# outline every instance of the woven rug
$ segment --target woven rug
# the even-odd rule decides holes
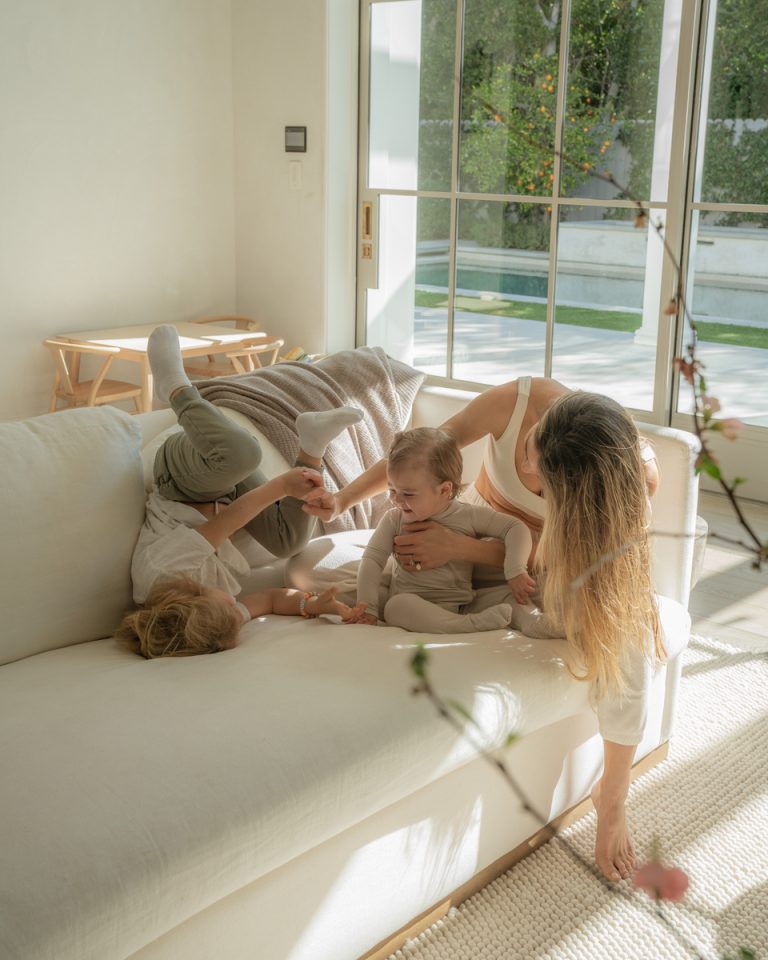
[[[631,788],[627,811],[640,858],[648,855],[654,835],[660,839],[665,860],[686,870],[691,885],[684,903],[662,905],[673,926],[706,958],[737,957],[740,946],[751,948],[757,958],[768,960],[768,654],[747,653],[708,639],[695,637],[686,651],[676,724],[668,759],[640,778]],[[652,915],[644,894],[629,900],[611,893],[572,861],[555,839],[478,893],[416,939],[408,941],[390,960],[623,960],[675,960],[696,955]],[[563,833],[584,856],[593,857],[594,812]]]

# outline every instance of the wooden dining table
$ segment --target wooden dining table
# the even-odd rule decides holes
[[[120,349],[116,359],[139,363],[141,372],[141,391],[140,404],[141,412],[148,412],[152,410],[153,385],[147,350],[148,340],[151,333],[160,323],[70,332],[57,334],[57,338],[77,344],[110,346]],[[246,342],[250,344],[266,334],[212,324],[202,324],[180,321],[172,324],[178,331],[181,354],[184,359],[209,355],[236,348]]]

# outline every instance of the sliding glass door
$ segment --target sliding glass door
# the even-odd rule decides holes
[[[768,357],[768,258],[760,254],[768,216],[768,85],[768,40],[747,0],[720,0],[705,7],[695,0],[363,0],[361,15],[360,229],[358,256],[358,341],[377,344],[444,383],[478,389],[523,375],[553,376],[568,386],[608,393],[649,421],[685,421],[687,397],[674,380],[672,360],[686,337],[683,319],[664,312],[677,286],[677,262],[682,264],[705,362],[731,383],[746,366],[760,383],[748,401],[726,414],[768,425],[768,390],[764,359]],[[665,256],[662,235],[675,256]]]

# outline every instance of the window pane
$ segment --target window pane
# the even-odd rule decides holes
[[[461,201],[459,207],[453,361],[455,378],[494,385],[525,375],[544,375],[550,215],[546,205],[472,201]]]
[[[371,6],[369,135],[369,184],[371,188],[416,189],[419,145],[419,116],[421,41],[421,0],[400,0],[392,3],[376,3]]]
[[[698,332],[698,356],[704,364],[708,392],[719,399],[724,419],[734,417],[755,424],[768,425],[768,215],[722,214],[695,214],[689,272],[689,304]],[[680,380],[679,412],[691,412],[691,393],[687,382]]]
[[[656,121],[664,0],[654,0],[633,4],[618,3],[614,0],[573,0],[565,113],[563,119],[563,154],[561,195],[607,199],[617,196],[618,190],[600,179],[589,176],[588,169],[610,172],[632,198],[643,199],[651,197],[651,173],[654,163],[668,166],[669,136],[664,108],[658,125]],[[653,199],[662,201],[667,193],[665,186],[654,191]],[[672,71],[664,84],[666,90],[673,89],[675,78]],[[671,110],[671,96],[664,98]],[[664,70],[674,71],[673,63]]]
[[[420,198],[418,202],[415,309],[415,340],[413,365],[426,373],[443,377],[447,376],[449,246],[450,226],[450,201],[430,198]]]
[[[378,288],[367,290],[367,343],[381,345],[388,354],[429,373],[441,376],[447,376],[447,302],[450,200],[383,195],[380,200]],[[426,266],[431,270],[423,283],[421,273]]]
[[[447,191],[451,189],[451,153],[453,129],[454,75],[456,19],[456,0],[423,0],[421,33],[422,37],[421,62],[418,183],[420,190]]]
[[[460,157],[460,184],[463,191],[485,193],[551,195],[561,3],[549,0],[534,4],[527,0],[466,0],[462,82]]]
[[[634,211],[604,207],[576,207],[562,209],[558,238],[553,366],[552,376],[571,388],[606,393],[626,406],[651,411],[659,315],[658,278],[661,272],[662,247],[653,228],[636,229]]]
[[[709,87],[708,107],[702,133],[705,139],[703,173],[699,187],[701,201],[709,202],[768,204],[768,27],[766,23],[766,5],[749,0],[723,0],[716,5],[717,23],[712,25],[714,43],[712,64],[707,76]]]

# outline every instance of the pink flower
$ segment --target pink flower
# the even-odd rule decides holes
[[[735,440],[743,426],[743,424],[740,420],[733,418],[722,420],[720,427],[723,436],[730,440]]]
[[[643,890],[654,900],[665,900],[676,902],[682,900],[689,886],[689,880],[687,874],[678,867],[665,867],[659,860],[652,860],[637,870],[633,877],[632,884],[635,889]]]
[[[674,360],[675,366],[688,383],[692,385],[694,381],[694,375],[697,369],[696,364],[687,361],[677,356]]]
[[[708,409],[713,413],[720,411],[721,407],[720,401],[715,397],[703,395],[701,398],[703,406]]]

